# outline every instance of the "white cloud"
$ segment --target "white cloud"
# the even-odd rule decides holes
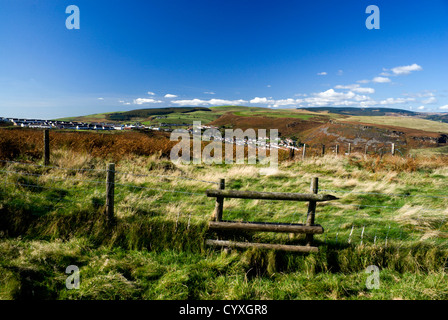
[[[319,72],[321,73],[317,73],[317,75],[322,76],[323,75],[327,75],[327,72]]]
[[[372,82],[379,83],[387,83],[392,81],[389,78],[385,77],[376,77],[372,79]]]
[[[160,103],[163,101],[158,100],[142,98],[137,98],[139,99],[134,99],[134,104],[138,104],[139,105],[147,103]]]
[[[369,80],[360,80],[356,82],[364,84],[366,83],[369,83],[371,81]]]
[[[154,96],[156,94],[153,92],[148,91],[147,94],[150,95]]]
[[[216,99],[210,99],[208,102],[208,104],[217,105],[239,105],[247,103],[248,101],[240,99],[241,100],[234,100]]]
[[[252,99],[249,102],[253,104],[273,104],[274,102],[274,100],[269,100],[265,97],[261,98],[260,97],[256,97]]]
[[[430,96],[428,99],[422,100],[422,103],[427,104],[432,104],[437,103],[437,99],[433,96]]]
[[[448,109],[448,105],[444,105],[444,106],[439,107],[439,109]]]
[[[393,68],[390,70],[396,75],[407,75],[414,71],[419,71],[423,70],[422,67],[414,63],[415,64],[405,66],[401,66]]]
[[[388,98],[379,102],[381,103],[379,104],[383,105],[398,104],[402,104],[408,102],[415,101],[415,99],[413,98]]]
[[[270,88],[271,86],[269,83],[266,87]]]
[[[417,109],[421,110],[425,109],[425,106],[419,106]]]
[[[172,94],[167,94],[163,97],[168,98],[176,98],[179,96]]]
[[[204,94],[209,94],[213,95],[216,93],[212,92],[204,92]]]
[[[99,98],[97,99],[99,100],[103,100],[105,99],[101,97]]]
[[[375,93],[375,90],[372,88],[362,87],[361,88],[359,84],[353,84],[351,85],[339,85],[335,86],[335,89],[348,89],[357,93],[371,94]]]
[[[196,99],[184,100],[177,100],[171,101],[171,102],[180,106],[191,106],[210,105],[240,105],[245,104],[249,101],[243,100],[234,100],[216,99],[204,100],[198,99],[194,98]]]
[[[199,99],[191,99],[189,100],[177,100],[171,101],[172,103],[177,104],[181,106],[193,106],[206,105],[207,103],[207,101]]]
[[[349,106],[358,105],[364,102],[371,101],[370,97],[362,95],[356,95],[353,91],[349,91],[345,93],[341,92],[336,92],[333,88],[323,92],[313,94],[313,97],[306,98],[301,101],[295,101],[298,103],[304,102],[308,104],[309,107],[326,106]]]

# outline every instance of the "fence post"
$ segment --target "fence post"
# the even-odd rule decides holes
[[[322,144],[322,156],[326,155],[325,154],[325,146],[326,145]]]
[[[293,147],[289,149],[289,159],[293,159],[294,157],[295,150],[294,148],[294,144],[291,144],[288,146]]]
[[[310,226],[314,225],[316,206],[316,201],[309,201],[306,225]],[[318,179],[319,178],[316,177],[312,178],[310,187],[311,191],[314,195],[318,193]],[[312,244],[313,240],[313,234],[306,234],[306,245],[309,246]]]
[[[46,129],[44,131],[44,165],[47,166],[49,165],[50,161],[50,155],[49,138],[49,131],[50,130]]]
[[[336,145],[336,155],[339,155],[339,145]]]
[[[369,154],[368,153],[368,145],[366,145],[365,148],[365,155]]]
[[[109,222],[113,221],[114,217],[114,196],[115,174],[115,164],[113,163],[109,163],[107,168],[106,187],[106,218]]]
[[[224,198],[222,197],[216,197],[215,208],[214,213],[212,217],[212,220],[217,221],[217,222],[222,221],[223,209]],[[218,189],[220,190],[224,190],[225,188],[225,179],[220,179],[220,181]]]
[[[394,155],[395,155],[395,145],[396,144],[392,143],[391,148],[391,154]]]
[[[348,153],[350,156],[351,152],[351,143],[348,143]]]
[[[306,156],[306,144],[303,144],[302,161],[303,160],[304,160]]]

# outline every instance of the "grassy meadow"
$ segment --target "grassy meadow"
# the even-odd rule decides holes
[[[448,157],[418,154],[414,157],[374,157],[361,155],[341,156],[328,155],[304,160],[282,161],[276,170],[259,165],[175,165],[159,152],[145,155],[137,153],[121,157],[97,156],[63,145],[52,149],[50,167],[41,166],[43,161],[26,153],[0,163],[0,299],[444,299],[448,299],[447,274]],[[319,192],[336,195],[339,200],[317,204],[316,222],[324,227],[325,233],[315,236],[315,245],[319,247],[319,253],[301,254],[253,249],[228,251],[204,246],[205,239],[221,238],[242,241],[293,244],[304,244],[304,236],[269,233],[217,233],[208,231],[207,224],[215,206],[215,199],[206,197],[205,190],[215,189],[220,178],[226,178],[226,189],[259,191],[308,192],[312,177],[319,177]],[[307,204],[298,202],[233,199],[225,199],[223,219],[234,220],[294,223],[306,221]],[[116,162],[115,219],[109,222],[104,215],[106,164],[112,161]],[[66,269],[71,264],[80,268],[80,289],[66,290]],[[378,289],[368,289],[366,268],[370,265],[378,265],[380,285]]]

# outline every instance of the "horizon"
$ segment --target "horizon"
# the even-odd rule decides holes
[[[417,112],[448,112],[448,98],[446,53],[448,49],[448,2],[441,0],[434,0],[430,6],[402,1],[348,1],[342,4],[327,0],[310,3],[287,0],[277,3],[266,1],[176,1],[120,2],[82,0],[38,3],[30,1],[1,0],[0,21],[2,49],[0,53],[0,115],[4,117],[53,119],[102,113],[154,108],[236,105],[277,109],[299,109],[315,107],[391,108]],[[366,8],[373,4],[380,8],[380,29],[366,29]],[[65,9],[70,5],[77,5],[80,13],[80,29],[67,29],[66,22],[70,15]]]

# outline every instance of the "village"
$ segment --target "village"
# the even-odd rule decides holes
[[[0,123],[8,123],[14,126],[25,128],[47,129],[86,130],[104,131],[121,130],[149,130],[169,132],[173,131],[172,127],[179,127],[183,126],[188,128],[188,133],[193,134],[193,127],[185,123],[181,124],[161,123],[157,126],[149,126],[138,123],[127,124],[107,123],[92,123],[72,121],[50,120],[34,119],[12,118],[0,117]],[[286,150],[289,149],[300,150],[296,146],[296,141],[289,138],[285,138],[283,139],[277,138],[277,141],[270,141],[261,146],[259,144],[259,140],[248,137],[241,139],[217,136],[212,138],[217,141],[221,140],[225,143],[233,143],[237,145],[245,145],[253,147],[266,148],[273,148]],[[201,130],[214,129],[220,130],[220,128],[213,126],[202,125],[197,128]]]

